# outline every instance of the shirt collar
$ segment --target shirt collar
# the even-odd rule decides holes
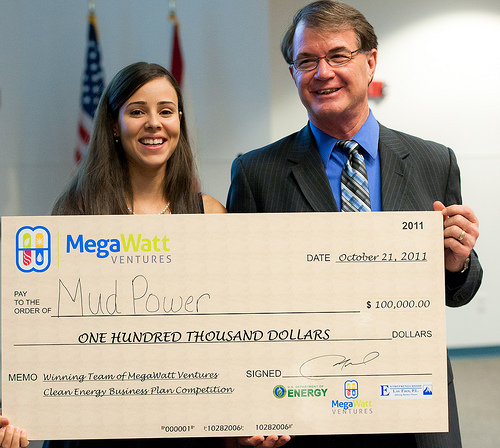
[[[356,141],[366,152],[371,159],[376,159],[378,155],[379,125],[371,110],[370,111],[369,116],[359,131],[352,139]],[[322,159],[325,167],[329,159],[333,148],[338,140],[322,131],[310,122],[309,123],[310,128],[314,136]]]

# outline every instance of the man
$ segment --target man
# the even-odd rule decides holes
[[[461,203],[460,177],[455,155],[450,148],[385,128],[376,121],[368,106],[368,87],[373,77],[377,61],[377,38],[372,27],[360,12],[342,3],[325,0],[312,3],[298,12],[282,41],[282,51],[302,102],[307,110],[309,122],[303,129],[272,144],[239,157],[232,165],[232,181],[228,196],[227,207],[230,212],[330,212],[342,210],[352,202],[369,211],[384,211],[437,210],[443,213],[446,278],[446,303],[450,306],[460,306],[469,302],[481,284],[482,270],[473,248],[478,236],[478,222],[473,212]],[[449,400],[449,433],[333,436],[298,436],[290,442],[290,446],[301,447],[323,446],[340,447],[461,447],[460,434],[451,367],[448,362]],[[368,192],[346,192],[343,170],[347,160],[354,167],[353,157],[361,159],[359,172],[368,180]],[[280,446],[288,442],[289,436],[270,436],[266,438],[258,436],[239,440],[240,444],[265,447]],[[355,140],[358,156],[349,156],[349,150],[342,143],[336,145],[338,140]],[[349,202],[349,195],[356,197]]]

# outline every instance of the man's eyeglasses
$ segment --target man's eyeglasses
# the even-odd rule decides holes
[[[335,67],[343,65],[349,62],[353,58],[355,54],[362,50],[360,48],[351,52],[346,50],[333,53],[327,55],[322,57],[307,57],[299,58],[293,61],[290,65],[294,67],[296,70],[303,71],[309,71],[314,70],[318,67],[320,59],[325,59],[328,64],[332,67]]]

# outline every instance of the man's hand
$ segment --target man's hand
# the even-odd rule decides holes
[[[284,445],[291,440],[291,436],[285,435],[279,436],[275,435],[271,435],[266,437],[262,436],[258,436],[246,437],[238,438],[238,444],[246,446],[253,446],[257,448],[276,448],[280,447]]]
[[[441,202],[437,201],[433,204],[435,211],[441,211],[443,215],[444,227],[445,269],[451,272],[460,272],[464,267],[466,259],[469,257],[479,235],[479,223],[474,213],[469,207],[462,205],[453,205],[445,207]]]

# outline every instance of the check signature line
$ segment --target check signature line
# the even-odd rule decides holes
[[[431,376],[434,374],[429,372],[430,373],[395,373],[389,374],[385,373],[377,374],[333,374],[311,375],[307,375],[307,378],[319,378],[321,379],[326,378],[349,377],[387,377],[410,376]],[[283,375],[282,378],[288,379],[295,378],[304,378],[304,375]]]

